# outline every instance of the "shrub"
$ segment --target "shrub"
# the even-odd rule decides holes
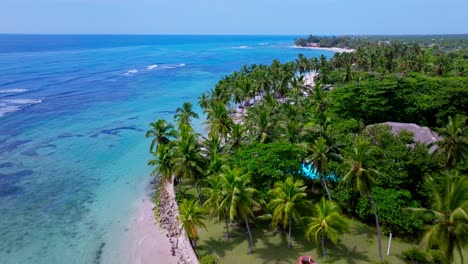
[[[385,189],[377,187],[372,190],[372,195],[376,202],[379,218],[382,225],[382,229],[385,233],[410,234],[416,233],[422,226],[422,220],[416,218],[407,211],[402,209],[410,207],[418,207],[418,204],[414,202],[410,192],[406,190]],[[367,196],[362,196],[359,200],[356,210],[358,216],[367,221],[373,221],[374,217],[372,207]]]
[[[217,256],[209,254],[205,254],[207,255],[203,255],[200,260],[200,264],[219,264],[221,263]]]
[[[416,247],[411,247],[406,250],[402,252],[403,257],[408,263],[419,264],[432,263],[429,258],[427,254],[423,251],[419,249]]]

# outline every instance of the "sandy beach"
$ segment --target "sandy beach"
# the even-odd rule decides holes
[[[309,49],[324,50],[336,52],[355,52],[355,50],[353,49],[340,48],[334,47],[330,48],[324,47],[304,47],[295,45],[293,48],[302,49]]]
[[[130,234],[129,242],[125,250],[129,251],[128,261],[125,263],[144,264],[160,263],[169,264],[174,264],[178,263],[178,259],[176,256],[172,256],[171,251],[171,244],[161,228],[156,223],[153,210],[155,204],[151,201],[151,197],[147,194],[140,203],[137,215],[132,220],[131,225],[129,230]]]

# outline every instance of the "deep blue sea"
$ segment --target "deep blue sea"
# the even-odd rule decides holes
[[[241,68],[243,64],[269,63],[276,58],[283,62],[295,59],[299,51],[308,56],[333,55],[328,51],[292,49],[294,36],[144,36],[0,35],[0,263],[123,263],[122,242],[127,239],[128,227],[147,186],[151,169],[147,165],[149,140],[143,137],[149,123],[160,118],[172,119],[175,109],[186,100],[196,104],[198,95],[214,86],[221,77]],[[194,123],[198,131],[203,132],[202,119]]]

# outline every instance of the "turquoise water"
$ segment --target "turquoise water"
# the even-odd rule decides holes
[[[148,173],[151,169],[147,166],[149,141],[143,137],[149,123],[159,118],[172,119],[175,109],[185,101],[196,103],[198,95],[214,86],[220,77],[240,68],[243,64],[268,63],[275,58],[285,61],[292,60],[301,52],[309,56],[333,55],[326,51],[291,49],[294,37],[286,36],[60,36],[30,36],[0,35],[0,263],[124,263],[121,247],[127,236],[130,221],[149,181]],[[196,129],[202,133],[201,120],[195,123]]]
[[[315,180],[320,180],[320,176],[317,173],[317,169],[312,167],[312,164],[302,164],[301,167],[302,171],[307,178]],[[338,180],[334,173],[332,173],[328,175],[325,177],[329,180],[336,181]]]

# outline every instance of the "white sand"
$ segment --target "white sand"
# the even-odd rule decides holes
[[[154,205],[149,196],[147,194],[139,206],[138,213],[132,220],[131,225],[129,230],[130,234],[130,240],[125,250],[129,250],[129,260],[125,263],[146,264],[155,263],[174,264],[178,263],[178,258],[171,255],[171,245],[168,238],[166,236],[156,223],[153,210]]]
[[[336,52],[355,52],[355,50],[353,49],[339,48],[335,47],[331,48],[321,47],[307,47],[297,46],[293,46],[293,48],[302,49],[311,49],[322,50],[326,50]]]

